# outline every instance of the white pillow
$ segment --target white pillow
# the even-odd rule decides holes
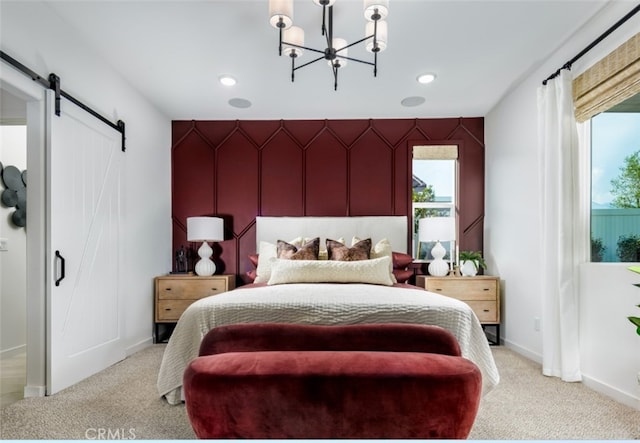
[[[256,277],[253,283],[264,283],[268,282],[271,274],[272,263],[277,257],[277,245],[269,242],[261,241],[260,244],[258,254],[258,263],[256,269]],[[299,237],[287,242],[299,248],[303,243],[303,239]]]
[[[357,261],[307,260],[289,260],[275,259],[272,264],[271,273],[268,283],[270,285],[293,283],[366,283],[390,286],[394,284],[389,273],[390,257],[382,257],[374,259]]]
[[[398,283],[393,273],[393,266],[392,245],[388,239],[385,238],[380,240],[377,244],[372,246],[370,253],[370,257],[371,259],[383,257],[389,257],[390,261],[389,264],[390,264],[389,268],[390,276],[393,282]],[[360,238],[354,236],[352,239],[352,246],[361,240]]]

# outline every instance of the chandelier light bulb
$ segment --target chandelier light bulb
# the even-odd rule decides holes
[[[341,58],[342,57],[348,57],[348,48],[346,48],[348,44],[346,40],[341,38],[333,38],[332,42],[332,46],[336,51],[340,50],[340,51],[336,53],[336,58],[333,60],[328,60],[329,67],[338,63],[340,67],[345,67],[347,64],[347,59]],[[340,49],[345,48],[341,50]]]
[[[301,27],[293,26],[283,32],[283,50],[284,54],[290,56],[293,54],[297,57],[301,56],[304,52],[302,48],[297,47],[288,45],[285,43],[289,43],[301,46],[304,46],[304,31]]]
[[[387,46],[388,36],[388,29],[387,22],[383,20],[379,20],[377,23],[377,32],[376,41],[379,53],[385,50]],[[376,24],[376,22],[366,22],[365,33],[365,37],[373,35],[374,31],[374,27]],[[367,40],[366,46],[366,50],[373,53],[373,47],[374,43],[372,37],[371,39]]]
[[[313,0],[314,3],[319,6],[332,6],[335,2],[335,0]]]
[[[378,20],[383,20],[387,17],[388,13],[389,0],[364,0],[364,17],[369,21],[377,20],[374,16],[377,9],[377,14],[379,15]]]

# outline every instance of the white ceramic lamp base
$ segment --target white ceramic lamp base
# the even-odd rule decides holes
[[[433,261],[429,264],[428,269],[429,275],[441,277],[447,275],[449,271],[449,266],[447,262],[442,259],[446,253],[446,251],[439,241],[438,241],[431,251],[431,255],[434,257]]]
[[[213,252],[212,248],[208,244],[205,240],[198,250],[198,255],[200,256],[200,260],[196,263],[195,268],[195,273],[200,276],[210,276],[214,274],[216,270],[215,264],[210,258]]]

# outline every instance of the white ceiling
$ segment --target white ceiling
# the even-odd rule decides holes
[[[507,0],[497,1],[475,0],[390,0],[388,21],[389,41],[387,50],[378,56],[378,77],[374,79],[371,67],[352,62],[340,71],[338,91],[334,91],[331,70],[323,60],[297,71],[295,83],[290,82],[290,59],[277,55],[278,33],[268,22],[268,0],[148,1],[115,1],[99,0],[69,1],[47,0],[53,10],[81,34],[81,39],[108,60],[128,81],[171,119],[278,119],[458,117],[484,116],[510,88],[561,45],[605,4],[607,0]],[[354,42],[364,36],[364,19],[361,0],[337,0],[334,10],[334,35]],[[294,23],[306,30],[306,46],[325,49],[320,35],[321,9],[309,0],[295,0]],[[437,74],[436,82],[426,85],[417,84],[415,77],[424,71]],[[232,74],[239,81],[233,88],[220,85],[217,78],[224,73]],[[424,104],[413,107],[403,107],[400,100],[412,96],[425,97]],[[232,98],[248,99],[253,106],[243,109],[233,107],[227,102]],[[349,57],[370,58],[361,45],[349,49]],[[307,51],[298,61],[302,63],[313,59]]]

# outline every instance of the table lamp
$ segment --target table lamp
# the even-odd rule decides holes
[[[198,254],[200,259],[195,266],[195,273],[200,276],[210,276],[214,274],[216,270],[215,264],[211,259],[213,251],[207,242],[215,242],[224,240],[224,224],[222,218],[214,217],[187,217],[187,240],[191,242],[197,242],[202,241],[202,244],[198,250]]]
[[[419,242],[431,242],[435,241],[436,243],[431,252],[433,259],[428,267],[429,274],[433,276],[446,276],[449,271],[449,266],[447,262],[443,260],[447,250],[442,246],[441,241],[450,241],[455,240],[455,219],[452,217],[424,217],[419,220],[418,231]]]

